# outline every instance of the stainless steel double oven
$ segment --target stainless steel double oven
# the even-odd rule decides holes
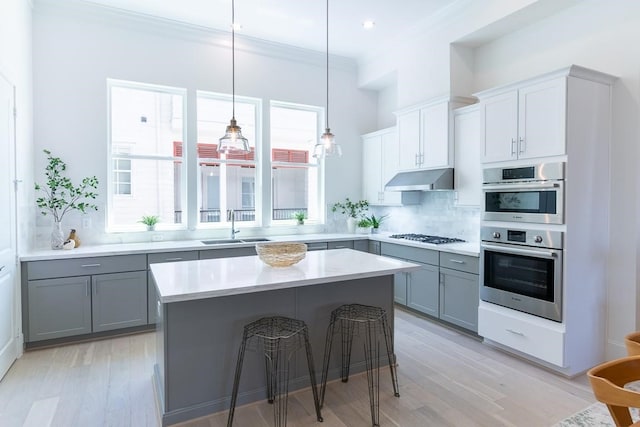
[[[549,163],[518,167],[485,169],[483,186],[484,202],[482,215],[480,272],[481,278],[480,296],[482,300],[559,322],[562,322],[562,295],[564,239],[564,193],[565,163]]]

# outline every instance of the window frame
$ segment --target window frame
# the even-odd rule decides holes
[[[118,195],[114,193],[113,170],[114,155],[118,158],[133,160],[151,160],[181,162],[180,183],[181,183],[180,194],[181,206],[188,208],[188,201],[187,164],[186,160],[189,147],[183,147],[182,157],[154,155],[144,155],[125,153],[114,153],[113,146],[112,127],[113,123],[112,116],[112,88],[124,88],[157,92],[172,95],[182,96],[182,139],[187,140],[187,116],[188,92],[186,88],[173,87],[139,82],[107,78],[107,171],[107,190],[106,225],[105,229],[107,233],[112,232],[140,231],[139,226],[135,224],[127,225],[113,223],[113,200],[115,196],[133,197],[133,182],[131,182],[131,195]],[[189,221],[185,221],[183,216],[182,222],[177,224],[173,222],[161,222],[155,227],[160,230],[187,230]]]

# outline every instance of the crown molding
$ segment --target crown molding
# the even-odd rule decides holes
[[[28,0],[34,3],[34,12],[43,16],[58,16],[71,18],[85,22],[90,21],[117,28],[174,38],[230,49],[230,32],[223,31],[207,27],[130,11],[80,0]],[[236,51],[238,51],[322,67],[326,66],[326,53],[311,50],[251,37],[236,33]],[[352,71],[357,70],[357,63],[355,59],[336,55],[329,55],[329,66],[333,69]]]

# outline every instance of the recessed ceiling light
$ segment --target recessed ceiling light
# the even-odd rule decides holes
[[[371,20],[366,20],[368,21],[364,21],[362,25],[364,29],[370,29],[374,28],[375,24],[375,22]]]
[[[243,28],[241,24],[239,23],[236,23],[232,24],[232,26],[235,31],[238,31],[242,29]]]

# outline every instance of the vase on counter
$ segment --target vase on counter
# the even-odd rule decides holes
[[[52,228],[51,235],[51,248],[56,250],[63,249],[63,245],[65,240],[64,235],[62,231],[62,225],[60,221],[54,221]]]
[[[357,219],[352,217],[348,217],[347,220],[347,227],[348,233],[355,233],[357,222],[358,222]]]

